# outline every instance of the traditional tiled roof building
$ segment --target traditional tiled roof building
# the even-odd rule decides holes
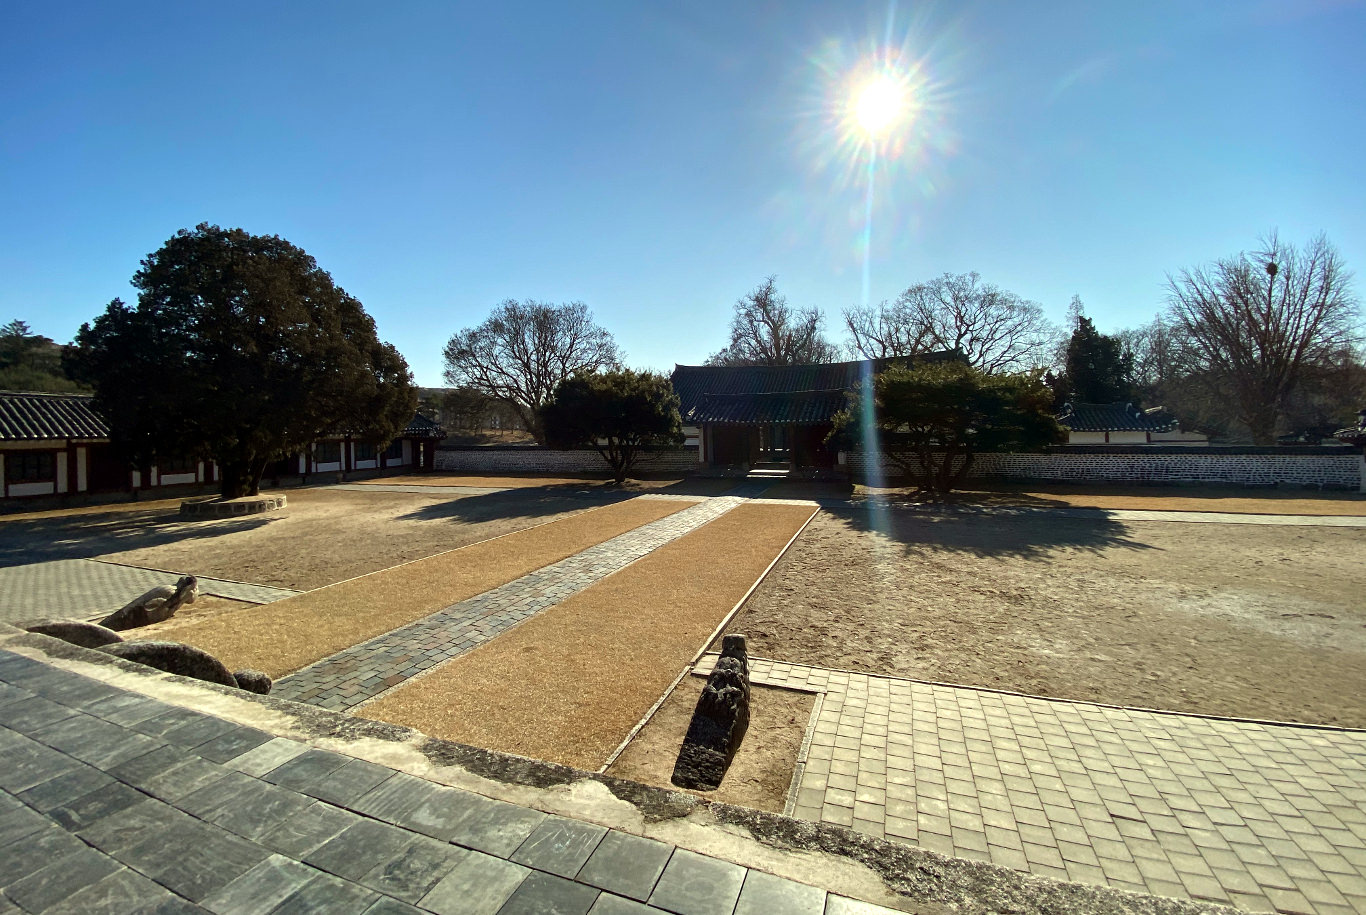
[[[1064,405],[1058,416],[1058,423],[1070,431],[1068,444],[1077,445],[1116,444],[1123,445],[1172,444],[1195,445],[1208,445],[1208,437],[1201,433],[1183,431],[1176,417],[1161,407],[1142,409],[1125,402],[1106,404],[1070,403]]]

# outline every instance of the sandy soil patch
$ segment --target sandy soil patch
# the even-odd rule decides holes
[[[689,791],[699,797],[779,813],[783,811],[804,734],[814,704],[815,694],[762,686],[751,687],[751,717],[748,730],[719,788],[713,792]],[[683,791],[669,781],[705,679],[691,676],[685,678],[613,765],[608,770],[608,774],[678,791]]]
[[[251,609],[199,618],[174,619],[143,630],[157,637],[187,642],[216,656],[231,668],[252,667],[277,678],[339,651],[501,585],[637,527],[692,505],[682,500],[632,500],[564,518],[499,538],[458,549]]]
[[[1037,695],[1212,714],[1366,727],[1366,605],[1366,529],[943,515],[890,511],[887,532],[873,530],[874,512],[849,510],[820,514],[756,592],[731,628],[749,635],[751,655],[807,664],[1018,691]]]
[[[462,496],[343,490],[330,488],[285,489],[289,505],[282,511],[236,519],[185,521],[178,516],[179,499],[133,510],[128,507],[32,518],[13,518],[0,525],[0,564],[9,565],[58,559],[99,557],[126,564],[303,590],[312,589],[514,531],[599,504],[565,491],[515,492]]]
[[[566,475],[560,476],[514,475],[440,474],[423,473],[358,481],[363,484],[446,487],[467,487],[516,489],[561,488],[610,492],[660,492],[707,496],[723,494],[733,488],[739,481],[732,478],[706,477],[683,477],[672,475],[629,479],[619,487],[601,475]]]
[[[955,492],[946,500],[918,494],[913,487],[883,486],[834,482],[793,481],[776,484],[762,495],[766,498],[819,498],[863,500],[873,498],[897,502],[979,506],[1047,508],[1084,508],[1327,516],[1366,516],[1366,494],[1337,491],[1283,490],[1251,490],[1241,487],[1199,486],[1129,486],[1098,484],[994,483],[975,481],[970,488]]]
[[[804,506],[744,504],[665,546],[469,653],[357,710],[363,716],[416,727],[425,733],[470,744],[591,769],[600,767],[812,513]]]

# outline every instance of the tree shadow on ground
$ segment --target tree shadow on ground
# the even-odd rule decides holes
[[[850,531],[880,536],[884,542],[894,545],[903,557],[920,557],[946,550],[985,558],[1002,557],[1045,559],[1061,551],[1082,551],[1096,553],[1111,549],[1149,550],[1161,549],[1131,538],[1128,525],[1106,517],[1082,518],[1039,513],[1030,510],[872,507],[827,508],[830,518]]]
[[[467,495],[433,502],[399,516],[400,521],[453,521],[468,523],[513,519],[536,519],[622,501],[637,496],[637,492],[587,482],[583,487],[560,485],[503,490],[482,494]]]
[[[63,559],[79,559],[191,540],[209,539],[265,526],[277,519],[259,515],[246,518],[203,521],[187,521],[180,518],[177,507],[132,512],[125,510],[23,520],[9,520],[0,525],[0,568]]]

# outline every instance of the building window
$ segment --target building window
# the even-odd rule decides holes
[[[158,470],[163,475],[171,475],[193,473],[198,473],[198,458],[178,457],[161,459],[158,464]]]
[[[387,460],[402,460],[403,454],[402,439],[396,439],[391,442],[385,452],[385,456]]]
[[[339,463],[341,460],[341,442],[330,441],[316,444],[314,452],[314,461],[319,464],[334,463]]]
[[[376,446],[371,443],[357,443],[355,447],[355,459],[358,461],[371,461],[375,459],[376,455]]]
[[[55,453],[39,451],[5,452],[4,458],[6,482],[12,484],[56,482],[56,468]]]

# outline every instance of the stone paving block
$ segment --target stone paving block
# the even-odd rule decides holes
[[[196,719],[188,721],[167,731],[161,736],[166,742],[189,748],[196,748],[210,741],[239,729],[235,723],[209,716],[201,716]]]
[[[171,731],[189,724],[202,721],[211,717],[189,709],[178,706],[169,705],[159,714],[131,725],[131,729],[147,736],[160,737]]]
[[[114,782],[115,778],[97,769],[83,764],[54,778],[26,790],[18,795],[26,805],[40,812],[45,812]]]
[[[122,851],[177,824],[194,822],[192,817],[156,799],[148,798],[115,814],[99,820],[77,832],[81,840],[92,846],[117,857]]]
[[[50,825],[49,821],[42,815],[25,807],[20,807],[0,813],[0,848],[47,829]]]
[[[269,857],[267,850],[219,828],[189,818],[163,829],[155,830],[140,842],[115,854],[118,859],[181,896],[196,902],[218,890]]]
[[[290,858],[279,855],[272,855],[218,890],[201,900],[202,907],[218,915],[265,915],[317,876],[319,872]]]
[[[652,915],[661,911],[635,901],[603,892],[599,896],[588,915]]]
[[[391,777],[394,770],[360,759],[349,759],[342,765],[311,784],[305,791],[318,799],[342,806],[347,806]],[[304,759],[306,754],[280,767],[285,768]]]
[[[83,711],[108,722],[125,727],[151,718],[163,712],[169,707],[160,701],[137,693],[122,692],[98,700],[83,707]]]
[[[431,839],[418,837],[389,860],[380,864],[360,878],[358,882],[387,895],[409,902],[416,902],[428,893],[439,881],[465,858],[467,853],[456,847]]]
[[[0,725],[23,734],[29,734],[46,726],[74,717],[78,711],[43,697],[31,694],[26,698],[0,706]]]
[[[685,849],[677,849],[671,858],[648,901],[650,905],[683,915],[731,915],[736,904],[746,875],[746,869],[737,865],[700,855]]]
[[[22,837],[0,849],[0,889],[39,870],[87,848],[81,840],[58,827],[49,825],[48,827]]]
[[[578,873],[607,832],[604,827],[556,816],[548,816],[511,856],[511,860],[535,869],[571,879]]]
[[[219,811],[245,801],[258,793],[263,788],[262,781],[205,762],[203,766],[212,766],[218,776],[192,791],[174,798],[174,806],[200,819],[210,820]],[[175,770],[170,775],[195,767],[192,761]],[[155,781],[148,787],[149,793],[158,793]],[[206,770],[201,770],[205,779],[210,773]]]
[[[346,764],[350,758],[340,754],[314,748],[310,748],[261,776],[263,780],[297,791],[309,793],[319,790],[331,774]]]
[[[347,829],[361,822],[362,818],[351,812],[320,802],[315,802],[280,822],[259,836],[256,840],[265,847],[282,854],[300,859],[335,838]]]
[[[468,805],[453,823],[452,842],[499,857],[508,857],[525,841],[546,818],[547,814],[468,793],[466,800]]]
[[[85,886],[95,883],[120,869],[119,863],[99,851],[87,847],[50,864],[5,887],[4,892],[9,899],[27,911],[40,912],[62,901]]]
[[[373,820],[361,819],[302,859],[305,863],[349,880],[358,880],[374,868],[389,861],[415,840],[411,833]]]
[[[832,894],[828,896],[824,915],[892,915],[896,910]]]
[[[379,894],[355,883],[321,872],[292,894],[273,911],[271,915],[315,915],[319,913],[344,913],[364,911],[379,898]]]
[[[259,841],[263,836],[284,824],[292,823],[304,810],[316,803],[307,796],[258,781],[243,794],[235,794],[227,801],[204,813],[202,818],[245,838]]]
[[[261,776],[282,765],[291,759],[308,751],[308,746],[286,738],[276,737],[225,762],[225,766],[248,775]]]
[[[84,828],[107,816],[116,815],[128,808],[143,801],[147,796],[135,789],[119,782],[111,780],[107,784],[65,803],[51,807],[45,812],[49,818],[67,830],[76,831]]]
[[[643,901],[648,899],[674,850],[674,846],[610,829],[602,839],[576,877],[578,881],[595,886],[615,894]]]
[[[271,740],[273,736],[255,728],[238,726],[196,747],[194,752],[201,757],[220,764],[225,763]]]
[[[453,870],[437,883],[419,903],[422,908],[441,915],[495,915],[531,871],[520,865],[478,852],[460,849],[462,856]]]
[[[600,891],[595,888],[574,882],[552,874],[534,871],[526,877],[499,911],[499,915],[586,915],[595,903]]]
[[[44,911],[44,915],[127,915],[132,912],[153,912],[169,914],[182,911],[195,911],[195,907],[144,876],[126,868],[120,868],[111,874],[78,890]]]
[[[733,915],[765,915],[782,912],[786,915],[822,915],[825,909],[826,891],[750,869],[746,877]]]

